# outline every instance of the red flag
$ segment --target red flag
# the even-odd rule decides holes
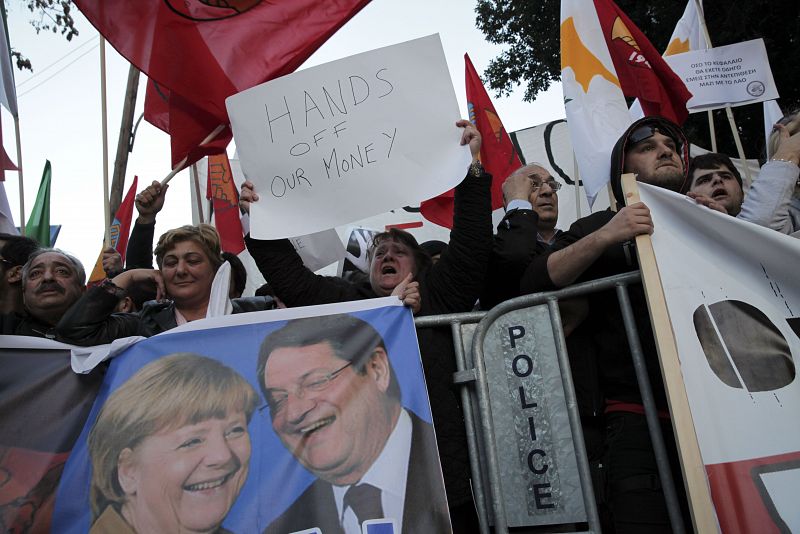
[[[689,115],[685,104],[692,96],[681,79],[677,76],[663,59],[661,55],[644,35],[616,5],[612,0],[593,0],[603,32],[623,93],[629,98],[639,98],[646,116],[654,115],[664,117],[681,125]]]
[[[109,233],[111,244],[120,254],[123,265],[124,265],[132,218],[135,197],[138,181],[138,176],[135,176],[132,184],[117,211],[114,220],[110,226]],[[102,250],[89,278],[89,285],[95,284],[103,280],[107,276],[102,266]]]
[[[203,143],[218,123],[214,117],[193,105],[185,99],[149,79],[145,99],[144,116],[147,121],[171,136],[172,162],[173,167],[186,158],[185,166],[190,165],[205,156],[224,152],[232,137],[230,128],[226,127],[209,141]]]
[[[243,237],[243,231],[239,214],[238,201],[238,196],[229,161],[226,153],[208,156],[208,178],[207,197],[213,199],[213,205],[215,225],[221,239],[222,250],[239,255],[245,248]]]
[[[466,92],[470,120],[481,133],[482,139],[480,158],[485,169],[493,178],[492,189],[492,210],[503,207],[502,190],[502,183],[512,173],[522,165],[511,140],[502,123],[480,78],[467,54],[465,55]],[[448,228],[452,228],[454,192],[451,190],[421,204],[421,214],[430,221]]]
[[[170,91],[160,86],[155,80],[148,79],[146,87],[144,111],[144,119],[148,122],[166,133],[170,134],[169,123],[169,103]]]
[[[176,106],[179,99],[192,106],[180,105],[180,112],[170,112],[169,129],[173,136],[183,135],[185,128],[174,123],[177,113],[196,119],[194,113],[199,110],[203,116],[194,126],[202,126],[204,130],[199,138],[173,142],[173,162],[181,160],[183,156],[175,151],[204,138],[219,125],[228,123],[224,100],[229,96],[273,78],[292,72],[370,0],[230,0],[223,2],[204,0],[76,0],[76,4],[90,21],[119,52],[148,76],[170,91],[170,107]]]
[[[0,124],[0,181],[5,181],[5,170],[18,170],[18,168],[12,161],[5,150],[2,139],[2,127]]]

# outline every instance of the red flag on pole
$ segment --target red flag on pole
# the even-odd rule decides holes
[[[209,141],[203,142],[219,122],[211,115],[193,105],[189,101],[161,86],[153,80],[149,80],[145,98],[144,119],[171,136],[172,167],[187,158],[186,165],[193,163],[205,156],[224,152],[232,137],[230,128],[226,127]]]
[[[208,161],[208,177],[207,198],[213,199],[213,208],[215,225],[220,236],[222,250],[238,255],[246,248],[243,238],[243,233],[238,205],[239,200],[229,160],[226,153],[209,156]]]
[[[658,115],[681,125],[689,115],[685,104],[692,96],[681,79],[672,70],[659,53],[646,37],[619,8],[612,0],[593,0],[603,32],[623,93],[628,97],[640,99],[645,116]]]
[[[183,135],[185,130],[174,122],[178,113],[198,120],[196,126],[203,129],[202,138],[173,142],[173,162],[179,161],[185,156],[175,151],[203,139],[220,125],[229,123],[224,100],[229,96],[273,78],[292,72],[348,20],[367,4],[369,0],[231,0],[224,2],[213,2],[209,0],[76,0],[76,4],[87,18],[121,54],[159,85],[170,90],[170,108],[179,107],[177,112],[170,112],[169,129],[173,136]],[[200,110],[202,119],[193,115]]]
[[[169,121],[169,103],[170,91],[162,87],[154,80],[148,79],[146,87],[144,111],[144,119],[151,124],[166,133],[170,134]]]
[[[480,158],[485,170],[493,176],[492,189],[492,210],[503,207],[502,190],[502,183],[510,174],[522,165],[511,140],[503,125],[479,76],[467,54],[465,54],[466,93],[470,120],[481,133],[482,139]],[[421,214],[430,221],[452,229],[453,209],[453,189],[421,204]]]
[[[138,176],[135,176],[132,184],[117,211],[114,220],[111,225],[109,234],[112,246],[120,253],[122,264],[124,265],[132,218],[135,197],[138,181]],[[89,285],[101,282],[107,276],[102,266],[102,249],[89,278]]]
[[[19,169],[13,162],[8,155],[4,147],[2,139],[2,125],[0,125],[0,181],[5,181],[5,170],[10,170],[15,171]]]

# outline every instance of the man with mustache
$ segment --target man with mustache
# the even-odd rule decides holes
[[[58,249],[44,248],[36,251],[31,254],[22,269],[22,293],[24,308],[23,313],[0,314],[0,334],[30,336],[57,339],[54,328],[64,314],[79,298],[85,290],[85,270],[81,262],[73,256]]]
[[[260,349],[257,371],[258,381],[269,406],[272,426],[288,451],[318,479],[297,498],[292,505],[267,527],[266,534],[279,534],[317,528],[326,534],[362,533],[362,522],[369,520],[393,520],[397,533],[451,533],[433,426],[402,406],[400,386],[381,335],[367,322],[345,313],[326,316],[293,320],[267,336]]]

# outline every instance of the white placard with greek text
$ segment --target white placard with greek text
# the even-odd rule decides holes
[[[455,126],[459,110],[438,34],[367,52],[284,76],[230,97],[226,102],[244,175],[253,182],[260,199],[251,205],[251,235],[262,240],[309,234],[379,214],[401,206],[416,204],[450,189],[464,178],[471,158],[468,147],[460,145],[461,130]]]
[[[693,96],[686,104],[690,112],[695,112],[728,106],[736,106],[777,99],[779,97],[772,74],[763,38],[705,50],[697,50],[663,57],[678,76],[682,79]]]

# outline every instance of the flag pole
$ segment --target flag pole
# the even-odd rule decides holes
[[[133,120],[138,91],[140,71],[131,63],[129,70],[125,95],[114,164],[111,179],[109,199],[109,213],[116,213],[121,205],[129,155],[133,148]],[[108,224],[114,222],[112,217]]]
[[[19,186],[20,210],[20,225],[21,235],[25,237],[25,217],[24,194],[23,169],[22,160],[20,128],[18,116],[14,116],[15,131],[16,139],[18,176]]]
[[[188,160],[188,155],[182,159],[161,182],[162,185],[166,185],[177,173],[184,169]],[[225,124],[220,124],[205,138],[200,142],[198,146],[204,145],[210,142],[218,136],[226,126]]]
[[[197,167],[196,163],[193,163],[190,168],[190,173],[193,181],[197,211],[198,215],[198,223],[204,222],[204,218],[203,207],[201,197],[199,178]]]
[[[709,129],[711,141],[711,146],[712,152],[717,153],[717,144],[715,131],[715,127],[712,110],[707,110]]]
[[[573,150],[574,180],[574,188],[576,207],[576,220],[582,217],[581,209],[580,194],[580,175],[576,157]]]
[[[706,41],[706,45],[709,49],[712,47],[710,39],[710,36],[705,23],[704,14],[701,1],[699,0],[693,0],[695,3],[696,9],[699,16],[699,21]],[[713,114],[712,110],[708,110],[707,113],[711,143],[712,152],[717,153],[717,144]]]
[[[110,223],[109,188],[108,159],[107,106],[106,73],[105,39],[101,34],[99,39],[100,51],[100,66],[101,88],[101,112],[102,144],[103,183],[104,229],[105,248],[111,245],[109,225]]]
[[[749,187],[752,182],[752,177],[748,166],[740,136],[735,121],[734,115],[730,105],[725,106],[726,113],[738,154],[745,172],[745,178],[746,186]],[[705,20],[703,8],[700,0],[694,0],[698,14],[698,18],[709,50],[713,47]],[[715,142],[712,140],[712,150],[716,152]],[[712,113],[709,110],[709,116]]]

